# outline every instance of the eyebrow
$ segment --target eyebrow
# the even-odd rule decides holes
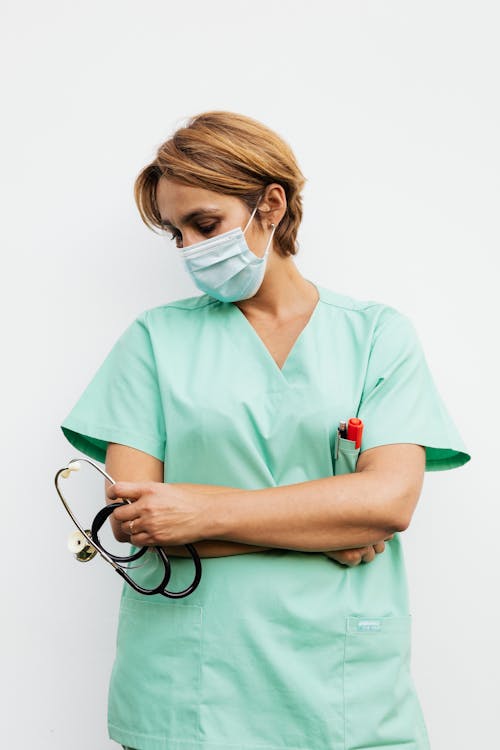
[[[182,217],[181,218],[181,224],[186,224],[192,221],[193,219],[207,215],[212,215],[219,212],[221,210],[218,208],[210,208],[202,207],[195,209]],[[173,227],[175,226],[167,219],[164,219],[160,222],[162,226]]]

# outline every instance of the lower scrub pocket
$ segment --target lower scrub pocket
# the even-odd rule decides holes
[[[199,739],[199,725],[202,607],[160,598],[156,601],[144,596],[122,596],[117,637],[117,651],[112,673],[109,694],[108,719],[112,737],[132,747],[141,747],[141,741],[151,737],[186,741]]]
[[[346,616],[344,663],[344,750],[428,750],[427,738],[423,729],[423,719],[410,671],[411,641],[411,615],[395,616]]]

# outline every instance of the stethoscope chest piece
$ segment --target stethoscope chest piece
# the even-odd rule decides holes
[[[80,562],[87,562],[93,559],[97,553],[97,549],[88,543],[86,536],[77,529],[69,535],[67,546],[69,551],[72,552],[76,560]],[[91,530],[85,530],[85,535],[90,536],[91,534]]]

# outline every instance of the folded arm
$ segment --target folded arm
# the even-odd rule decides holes
[[[376,543],[408,527],[422,488],[425,465],[425,448],[414,444],[392,444],[369,449],[360,454],[355,473],[260,490],[246,490],[210,485],[170,484],[172,490],[182,490],[217,496],[214,503],[208,506],[206,533],[196,544],[201,556],[218,556],[222,554],[238,554],[278,547],[307,552],[352,549]],[[153,457],[125,446],[109,444],[106,465],[110,472],[121,481],[144,481],[163,482],[163,464]],[[122,527],[114,522],[115,535],[125,541]],[[230,552],[226,544],[237,544]]]

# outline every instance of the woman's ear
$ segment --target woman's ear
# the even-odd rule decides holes
[[[286,212],[287,206],[286,194],[283,186],[278,183],[268,184],[263,193],[257,209],[261,221],[266,221],[277,226],[282,219]]]

